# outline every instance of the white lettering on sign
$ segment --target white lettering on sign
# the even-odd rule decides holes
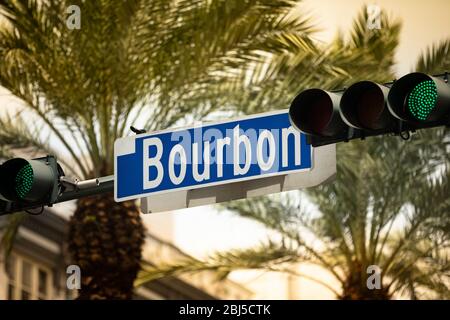
[[[261,169],[264,171],[271,169],[274,163],[276,154],[276,147],[274,138],[271,132],[267,130],[264,130],[260,135],[258,139],[257,146],[257,160]],[[263,150],[264,142],[266,139],[268,143],[269,155],[267,161],[264,160],[263,155]]]
[[[171,180],[173,184],[177,185],[181,183],[183,180],[186,174],[186,169],[187,163],[186,154],[185,150],[182,145],[178,144],[172,148],[172,149],[169,156],[169,175]],[[176,161],[175,159],[177,154],[178,155],[180,159],[179,161],[180,165],[180,172],[178,176],[176,175],[174,166]]]
[[[240,134],[239,129],[239,124],[233,129],[234,145],[234,155],[233,168],[235,176],[242,175],[246,174],[250,167],[251,163],[251,148],[250,141],[248,137]],[[241,149],[240,147],[242,143],[244,147],[244,154],[239,153]],[[243,168],[241,165],[242,159],[245,159]]]
[[[152,133],[146,133],[131,137],[120,138],[115,143],[115,201],[124,201],[171,191],[191,190],[227,184],[292,174],[313,170],[313,148],[308,143],[306,136],[292,127],[287,111],[282,110],[274,112],[216,123],[177,129],[170,129]]]
[[[144,169],[143,174],[143,182],[144,188],[148,189],[157,187],[161,182],[163,178],[163,168],[162,164],[160,160],[162,156],[163,152],[163,146],[161,140],[157,138],[150,138],[143,141],[143,165]],[[150,174],[149,169],[153,166],[157,169],[157,173],[156,177],[152,180],[150,180]],[[156,147],[156,154],[154,157],[150,157],[149,154],[150,146]]]
[[[256,132],[250,132],[242,133],[238,125],[232,130],[234,152],[232,156],[225,154],[226,147],[231,145],[231,137],[217,138],[215,146],[215,158],[211,153],[211,146],[210,141],[205,141],[201,147],[197,141],[191,145],[184,143],[176,144],[170,151],[168,164],[167,166],[170,179],[174,185],[178,185],[183,182],[186,175],[188,163],[192,163],[192,175],[195,181],[199,182],[207,180],[211,178],[211,164],[216,164],[216,176],[219,178],[223,176],[223,165],[231,162],[226,159],[232,159],[233,173],[235,176],[244,175],[247,173],[252,163],[257,163],[259,167],[262,171],[269,171],[276,165],[278,165],[277,161],[278,144],[275,139],[274,133],[268,130],[262,130],[257,136]],[[147,139],[143,140],[143,184],[146,189],[158,187],[161,182],[164,174],[164,168],[161,160],[164,150],[163,142],[158,137],[152,137]],[[301,149],[300,132],[291,127],[281,130],[282,167],[288,166],[288,154],[293,151],[295,154],[295,165],[301,165]],[[294,150],[289,150],[288,140],[291,135],[294,140]],[[256,158],[252,159],[252,146],[256,145]],[[150,156],[150,147],[157,149],[153,156]],[[150,178],[150,170],[153,166],[155,173]],[[203,169],[199,170],[199,164],[203,164]],[[179,165],[178,171],[175,167],[175,163]],[[185,150],[186,145],[192,150]],[[192,155],[192,160],[186,155]],[[203,157],[198,156],[201,152]]]
[[[292,127],[282,129],[282,166],[287,168],[288,164],[288,141],[289,135],[293,135],[295,140],[295,151],[300,150],[301,150],[301,141],[300,132]],[[300,165],[301,163],[301,153],[299,152],[295,152],[294,157],[295,155],[295,165]]]
[[[198,143],[194,143],[193,146],[193,154],[192,152],[193,158],[192,162],[193,164],[193,176],[196,181],[200,182],[204,180],[208,180],[210,176],[210,142],[206,140],[204,147],[204,153],[202,161],[199,161],[198,156],[199,150]],[[204,163],[205,164],[204,168],[203,173],[200,174],[198,168],[200,163]]]
[[[217,141],[216,152],[217,174],[218,178],[223,176],[224,152],[224,148],[226,145],[230,145],[231,141],[232,140],[228,137],[227,137],[223,139],[220,139]]]

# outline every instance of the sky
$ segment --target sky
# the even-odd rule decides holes
[[[417,58],[425,48],[433,43],[450,37],[450,20],[448,16],[450,9],[450,1],[446,0],[389,0],[368,1],[356,0],[304,0],[297,8],[298,14],[308,13],[321,31],[315,35],[317,40],[327,42],[336,34],[337,30],[347,31],[351,28],[352,20],[362,8],[363,4],[377,4],[394,17],[402,18],[403,24],[399,46],[396,56],[397,63],[396,74],[400,76],[413,70]],[[211,206],[186,209],[171,213],[161,213],[145,215],[144,219],[150,231],[172,241],[185,252],[197,257],[203,257],[217,250],[251,246],[270,237],[270,233],[260,225],[247,219],[240,218],[226,212],[218,212]],[[256,293],[255,297],[279,299],[284,298],[332,298],[332,294],[307,281],[298,279],[293,282],[294,287],[287,285],[286,276],[278,276],[256,272],[234,274],[234,279],[242,282]],[[0,113],[17,108],[17,102],[4,90],[0,88],[0,100],[1,104]],[[311,273],[320,272],[309,266],[301,266]],[[71,204],[61,204],[56,206],[64,211]],[[320,274],[321,277],[329,277],[325,274]]]

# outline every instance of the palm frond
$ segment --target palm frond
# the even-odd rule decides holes
[[[333,42],[327,45],[316,45],[313,50],[301,50],[295,46],[291,46],[291,50],[278,54],[274,54],[264,66],[260,68],[261,72],[255,72],[250,83],[253,84],[240,90],[236,98],[231,93],[231,99],[241,112],[254,113],[265,110],[287,108],[295,95],[305,89],[315,87],[333,89],[342,88],[356,81],[369,78],[375,81],[382,82],[389,81],[394,78],[394,55],[398,45],[401,26],[400,21],[388,16],[383,10],[381,16],[383,27],[379,30],[370,30],[366,27],[367,13],[364,6],[355,20],[350,41],[346,40],[345,34],[338,34]]]
[[[8,216],[7,222],[2,231],[2,236],[0,241],[0,245],[3,250],[4,256],[4,261],[6,261],[11,253],[16,236],[20,226],[25,219],[29,215],[24,212],[20,212]]]
[[[192,258],[187,258],[176,263],[153,265],[144,265],[139,275],[135,284],[138,285],[160,278],[170,276],[176,276],[187,273],[194,273],[204,271],[211,271],[215,273],[219,280],[227,277],[229,273],[236,270],[251,269],[260,269],[273,270],[284,265],[284,264],[298,261],[302,258],[297,251],[289,247],[272,242],[268,242],[260,245],[254,248],[244,249],[237,249],[225,252],[215,254],[202,261]]]
[[[248,199],[230,202],[223,205],[223,208],[231,211],[237,215],[257,221],[261,223],[268,228],[279,232],[286,237],[295,238],[297,234],[296,230],[292,230],[292,227],[298,219],[299,211],[298,205],[290,197],[275,196],[270,197],[260,197],[253,199]]]
[[[58,154],[58,152],[49,145],[48,136],[42,136],[42,127],[38,127],[34,121],[27,121],[21,113],[18,113],[14,115],[6,115],[0,118],[0,142],[3,148],[8,147],[9,152],[7,153],[8,157],[12,157],[13,153],[11,150],[16,150],[25,149],[30,153],[32,157],[39,155],[41,156],[49,154]],[[57,161],[61,162],[68,171],[76,175],[76,171],[61,154]]]
[[[419,58],[416,64],[416,71],[431,74],[435,74],[445,72],[450,70],[450,38],[439,43],[434,44],[423,52]]]
[[[0,83],[27,104],[61,141],[79,166],[84,176],[113,171],[113,141],[123,135],[131,120],[130,115],[139,114],[139,122],[149,130],[172,126],[188,114],[202,117],[225,105],[226,92],[237,95],[244,81],[244,75],[252,70],[255,64],[267,62],[267,56],[287,51],[294,47],[296,51],[312,51],[313,45],[309,35],[314,32],[309,19],[295,19],[287,16],[297,1],[279,0],[274,1],[254,0],[244,2],[236,0],[190,1],[128,1],[116,4],[106,1],[66,1],[41,3],[31,0],[20,2],[8,0],[0,4],[0,9],[7,22],[0,30]],[[93,165],[89,169],[77,160],[79,148],[66,141],[67,129],[53,126],[54,120],[74,126]],[[83,27],[70,33],[65,26],[65,9],[70,4],[79,5],[83,15]]]

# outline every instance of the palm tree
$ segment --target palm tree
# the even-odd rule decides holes
[[[408,295],[413,299],[431,297],[450,298],[450,262],[449,258],[450,236],[450,222],[448,214],[450,210],[450,156],[448,152],[450,145],[450,137],[448,129],[439,128],[418,133],[408,142],[401,141],[398,137],[376,137],[363,142],[357,141],[337,146],[338,164],[336,181],[322,186],[288,194],[238,201],[225,205],[227,209],[243,217],[255,220],[280,235],[283,241],[269,240],[254,248],[234,250],[214,254],[203,261],[192,259],[155,267],[147,266],[139,277],[138,284],[163,276],[207,270],[215,270],[223,278],[236,269],[258,269],[286,272],[316,281],[333,292],[339,299],[385,299]],[[364,28],[365,17],[360,15],[355,24],[350,43],[345,43],[339,35],[330,50],[333,58],[351,50],[359,50],[358,45],[366,46],[374,58],[392,57],[396,42],[396,32],[386,46],[381,45],[390,37],[383,36],[378,38]],[[419,60],[416,70],[437,73],[449,69],[449,40],[429,49]],[[393,59],[387,59],[380,70],[370,64],[363,68],[349,56],[339,59],[350,76],[382,79],[387,76],[384,71],[393,66]],[[312,263],[330,272],[340,285],[339,289],[311,275],[299,273],[295,266],[299,263]],[[377,265],[381,270],[380,289],[372,290],[367,286],[368,266]],[[338,78],[338,85],[345,85],[346,79]],[[342,50],[334,50],[337,43]],[[351,68],[356,63],[357,69]]]
[[[0,119],[0,141],[3,156],[9,156],[18,149],[26,149],[27,155],[33,152],[57,155],[66,172],[81,178],[90,178],[111,174],[113,170],[113,147],[115,139],[126,135],[128,126],[135,125],[150,130],[171,127],[189,115],[199,120],[223,106],[236,107],[225,99],[229,96],[237,96],[240,89],[256,87],[258,83],[247,84],[244,79],[273,57],[284,56],[293,51],[299,54],[310,54],[317,52],[310,38],[312,27],[308,19],[293,19],[287,15],[298,2],[287,0],[197,0],[183,0],[77,1],[1,0],[0,5],[0,85],[22,101],[22,108]],[[82,273],[81,299],[131,298],[133,282],[140,267],[141,249],[144,239],[144,230],[135,202],[114,203],[112,195],[108,194],[78,200],[76,210],[70,221],[69,248],[73,261],[81,267]],[[69,30],[66,25],[67,8],[71,5],[78,5],[81,11],[81,29]]]

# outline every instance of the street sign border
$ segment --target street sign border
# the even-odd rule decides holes
[[[114,198],[116,202],[121,202],[129,200],[134,200],[154,195],[179,191],[183,191],[210,187],[227,184],[228,183],[236,183],[245,181],[284,175],[314,170],[314,149],[311,145],[311,167],[307,168],[278,172],[263,174],[262,175],[246,177],[216,182],[207,183],[196,186],[190,186],[145,193],[133,196],[129,196],[118,199],[117,196],[117,160],[118,156],[128,154],[126,153],[116,154],[116,145],[121,141],[128,139],[135,141],[137,139],[143,137],[151,137],[159,134],[176,132],[196,128],[205,128],[211,126],[233,122],[243,120],[247,120],[286,113],[288,113],[288,109],[282,109],[284,110],[279,110],[256,114],[242,117],[238,117],[224,121],[204,122],[205,125],[199,125],[195,124],[173,129],[165,129],[157,131],[144,133],[133,136],[130,136],[117,139],[114,144]]]

